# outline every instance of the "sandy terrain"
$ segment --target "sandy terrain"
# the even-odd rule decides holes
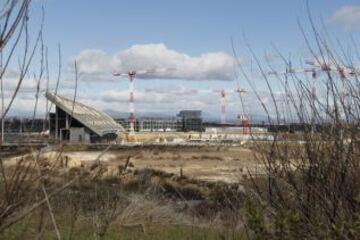
[[[255,161],[252,153],[249,149],[239,146],[138,146],[134,147],[122,147],[118,149],[111,149],[101,156],[102,150],[91,150],[83,151],[65,150],[62,154],[63,159],[68,158],[68,167],[74,167],[91,164],[101,155],[100,160],[115,169],[120,165],[124,165],[127,159],[130,158],[130,165],[133,170],[136,169],[151,168],[164,171],[169,173],[180,174],[181,168],[184,175],[188,177],[210,181],[216,181],[235,182],[240,180],[249,170],[253,173],[261,173],[262,166]],[[58,159],[59,152],[51,151],[46,153],[42,156],[50,159]],[[8,158],[5,162],[6,165],[13,165],[17,160],[21,159],[21,156]]]
[[[162,146],[148,147],[138,147],[110,150],[101,156],[100,160],[107,163],[110,166],[116,167],[125,163],[128,157],[130,160],[132,169],[152,168],[176,174],[180,174],[180,169],[182,169],[184,175],[193,178],[211,181],[215,181],[219,180],[227,182],[233,182],[237,181],[246,174],[248,169],[253,172],[260,171],[261,166],[256,163],[250,150],[242,147],[208,146],[170,147]],[[77,166],[91,164],[94,160],[98,158],[102,151],[64,151],[63,156],[69,158],[69,166]],[[49,159],[54,159],[57,154],[56,152],[50,152],[45,154]]]

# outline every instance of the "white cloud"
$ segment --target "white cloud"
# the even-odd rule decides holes
[[[120,91],[114,90],[109,90],[101,93],[101,98],[103,101],[112,103],[113,102],[122,102],[124,103],[129,101],[129,92],[125,90]],[[151,94],[141,91],[136,91],[135,94],[136,102],[139,103],[147,103],[151,104],[163,102],[161,101],[164,100],[164,94],[154,94],[156,93]]]
[[[185,87],[177,87],[179,88],[171,89],[162,89],[146,88],[144,91],[148,93],[156,93],[161,94],[168,93],[170,94],[183,96],[188,95],[194,95],[199,93],[200,92],[196,89]]]
[[[214,113],[215,115],[219,113],[221,109],[221,98],[219,93],[212,91],[205,91],[183,87],[165,90],[149,89],[135,91],[135,110],[141,112],[147,112],[151,111],[158,112],[165,112],[169,109],[174,112],[185,109],[201,109],[205,111]],[[101,101],[105,103],[106,108],[121,109],[126,112],[128,110],[129,94],[128,90],[109,90],[101,93]],[[228,112],[238,111],[240,106],[240,102],[235,92],[229,92],[226,103],[229,104]]]
[[[79,70],[82,75],[84,81],[107,80],[115,79],[111,75],[112,71],[122,72],[126,73],[130,70],[141,70],[157,68],[175,68],[175,70],[164,73],[159,73],[137,77],[140,78],[180,79],[189,80],[233,80],[234,76],[233,70],[234,60],[231,56],[223,52],[213,52],[201,54],[200,56],[191,56],[168,48],[163,43],[157,44],[134,45],[127,49],[119,52],[113,55],[110,55],[101,50],[85,50],[79,53],[75,58],[77,59]]]
[[[173,104],[185,99],[184,94],[178,93],[178,89],[166,91],[147,89],[139,91],[135,91],[135,101],[137,105],[138,103],[151,105],[153,107],[157,105],[162,103],[167,104]],[[109,90],[101,93],[101,100],[110,103],[129,103],[129,92],[126,90],[117,91],[119,90]]]
[[[209,91],[204,91],[188,88],[169,88],[168,91],[160,92],[149,89],[139,90],[135,92],[135,107],[136,115],[151,113],[162,114],[169,116],[174,116],[178,111],[186,109],[198,109],[203,110],[205,116],[220,120],[221,102],[220,96],[217,92]],[[126,90],[105,90],[98,93],[100,97],[96,98],[90,93],[83,91],[78,93],[77,99],[78,101],[101,110],[106,111],[111,110],[112,112],[127,113],[129,109],[129,92]],[[30,116],[32,115],[35,102],[34,93],[20,93],[15,101],[9,116],[17,116],[22,115]],[[226,110],[228,119],[235,119],[236,114],[240,112],[242,108],[238,97],[235,92],[228,92]],[[246,112],[255,113],[262,113],[263,111],[258,101],[253,94],[249,93],[245,97],[244,101],[246,105]],[[45,99],[43,94],[41,94],[39,100],[37,112],[37,117],[44,117],[45,105]],[[73,98],[73,93],[70,91],[60,93],[70,98]],[[181,94],[181,90],[188,93],[186,94]],[[5,101],[9,102],[9,97],[6,97]],[[179,92],[180,94],[175,94]]]
[[[111,57],[107,55],[108,54],[101,50],[92,49],[90,50],[84,50],[81,52],[76,56],[76,60],[78,65],[78,71],[83,74],[85,74],[91,76],[95,78],[100,77],[106,73],[111,74]],[[74,67],[72,62],[70,67]],[[111,77],[110,75],[109,78]]]
[[[335,23],[340,24],[349,30],[360,29],[360,6],[348,5],[347,5],[340,8],[336,11],[333,14],[329,19],[331,23]]]

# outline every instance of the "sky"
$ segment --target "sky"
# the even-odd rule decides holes
[[[272,1],[248,0],[114,0],[33,0],[30,12],[31,38],[35,39],[41,16],[41,8],[45,9],[44,41],[49,53],[50,85],[53,89],[57,77],[58,55],[58,44],[61,44],[62,66],[59,93],[72,97],[74,93],[74,64],[76,60],[79,72],[78,95],[79,100],[103,110],[124,113],[128,112],[128,82],[125,78],[113,77],[111,72],[126,72],[130,70],[157,69],[172,68],[176,70],[138,77],[135,81],[135,107],[137,113],[160,113],[173,116],[179,111],[185,109],[200,109],[207,116],[220,118],[220,89],[227,90],[227,112],[229,120],[242,111],[239,99],[235,92],[238,84],[245,89],[249,89],[248,83],[243,79],[234,75],[235,61],[232,50],[231,39],[233,39],[239,62],[248,70],[252,72],[252,79],[261,91],[266,87],[257,77],[246,42],[250,44],[255,53],[260,56],[268,54],[276,67],[278,59],[273,54],[275,45],[284,55],[289,56],[300,66],[308,54],[298,23],[309,29],[309,24],[306,8],[306,0],[276,0]],[[335,38],[344,39],[351,35],[357,37],[360,31],[360,5],[359,1],[335,0],[308,1],[311,12],[318,24],[322,22]],[[23,84],[23,88],[9,115],[28,115],[32,113],[33,107],[36,82],[30,76]],[[249,114],[261,114],[261,108],[255,104],[254,94],[250,92],[245,96],[246,110]],[[45,111],[45,100],[41,95],[37,113],[40,118]],[[7,91],[9,96],[13,90],[15,79],[9,74]],[[36,57],[31,71],[35,71],[39,62]],[[41,84],[45,87],[45,79]]]

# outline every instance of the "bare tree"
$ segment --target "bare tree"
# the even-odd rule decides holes
[[[359,198],[360,174],[360,143],[359,138],[360,111],[359,71],[356,67],[356,62],[360,61],[359,57],[356,53],[356,42],[353,42],[353,51],[347,52],[338,43],[339,51],[335,46],[327,34],[318,30],[308,9],[310,24],[311,34],[307,34],[302,25],[299,25],[309,52],[313,58],[315,63],[308,73],[298,73],[288,71],[284,74],[279,74],[274,77],[282,84],[282,94],[288,97],[289,103],[285,111],[294,111],[294,122],[303,127],[302,131],[291,135],[278,132],[274,133],[274,139],[270,144],[254,143],[255,156],[264,167],[264,176],[259,176],[249,172],[251,177],[247,189],[249,200],[247,215],[247,226],[252,232],[252,237],[272,239],[282,238],[287,239],[358,239],[360,235],[358,225],[360,221],[359,215],[360,205]],[[271,63],[265,59],[265,65],[248,45],[249,50],[257,65],[258,69],[268,88],[272,101],[266,105],[262,103],[270,124],[274,123],[272,115],[275,114],[275,123],[280,123],[280,113],[277,109],[277,97],[274,91],[274,85],[270,82],[266,67],[273,71]],[[286,69],[291,69],[289,62],[281,53],[277,51]],[[242,76],[250,82],[243,67],[239,65]],[[272,104],[274,111],[269,110]],[[306,77],[310,72],[311,78]]]
[[[24,79],[29,75],[29,69],[39,45],[41,45],[40,54],[40,70],[38,76],[35,72],[33,78],[37,80],[37,84],[33,114],[32,129],[33,127],[36,114],[40,90],[40,85],[44,72],[44,52],[43,35],[42,31],[44,22],[44,10],[43,8],[41,24],[34,44],[31,46],[28,26],[29,22],[28,12],[31,1],[27,0],[18,1],[14,0],[9,0],[0,12],[0,42],[1,68],[0,72],[2,111],[1,119],[2,125],[2,139],[4,136],[4,120],[18,94]],[[70,181],[62,186],[55,189],[49,194],[45,188],[43,171],[39,162],[41,150],[36,153],[33,148],[31,154],[24,156],[13,164],[6,164],[0,159],[1,172],[0,177],[0,188],[1,192],[0,207],[0,233],[2,233],[8,228],[25,217],[30,213],[46,202],[59,240],[61,238],[49,200],[49,198],[74,182]],[[19,62],[19,74],[15,88],[7,104],[5,104],[4,93],[4,77],[15,54],[16,53],[23,53],[21,60]],[[45,196],[40,200],[35,198],[40,188]],[[24,46],[19,45],[23,40]],[[7,56],[3,53],[7,49]]]

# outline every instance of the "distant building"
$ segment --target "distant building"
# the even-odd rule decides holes
[[[177,119],[172,118],[165,118],[161,119],[157,118],[142,118],[138,120],[139,131],[148,132],[163,132],[168,131],[166,132],[173,131],[171,132],[177,131],[181,131],[181,126],[182,126],[181,122]]]
[[[55,105],[55,113],[50,114],[50,135],[56,139],[62,141],[67,141],[77,143],[87,143],[108,142],[116,140],[118,134],[125,131],[121,124],[115,122],[113,118],[102,112],[91,107],[68,98],[50,93],[46,94],[47,99]]]
[[[149,118],[139,118],[134,121],[134,127],[135,131],[144,132],[166,132],[182,131],[182,122],[178,120],[180,119],[174,118],[153,118],[147,117]],[[125,129],[129,130],[129,120],[127,119],[116,119],[116,121],[122,125]]]
[[[182,123],[182,130],[186,132],[189,131],[196,131],[200,132],[203,131],[203,124],[202,115],[202,111],[198,110],[184,110],[179,112],[178,116]]]
[[[179,112],[176,117],[170,118],[155,118],[147,117],[139,118],[135,119],[134,123],[134,127],[135,131],[142,132],[165,132],[186,131],[184,132],[191,131],[195,131],[200,132],[204,130],[203,126],[202,115],[202,111],[192,110],[185,110]],[[129,120],[124,118],[120,118],[115,120],[124,127],[128,132],[129,128]]]
[[[123,126],[123,128],[127,131],[129,131],[130,125],[129,119],[127,118],[115,118],[114,120],[118,123]],[[134,129],[135,131],[139,131],[139,128],[138,119],[135,119],[134,122]]]

